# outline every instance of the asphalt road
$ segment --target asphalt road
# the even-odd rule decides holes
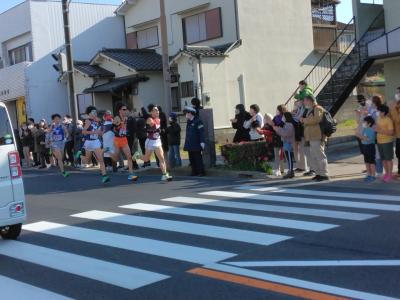
[[[200,178],[180,177],[169,183],[162,183],[159,176],[142,176],[136,184],[128,183],[124,175],[115,175],[107,186],[101,185],[99,174],[92,172],[73,172],[69,179],[51,172],[30,171],[25,173],[25,184],[29,217],[22,234],[17,242],[0,241],[0,299],[56,299],[64,297],[79,299],[230,299],[387,299],[400,298],[400,191],[398,182],[384,186],[380,183],[366,185],[357,179],[312,185],[301,185],[303,181],[287,182],[239,180],[226,178]]]

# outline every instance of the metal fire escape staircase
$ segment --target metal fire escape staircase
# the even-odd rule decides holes
[[[374,60],[368,56],[368,43],[384,35],[385,34],[384,23],[384,14],[383,10],[373,21],[361,38],[357,39],[355,32],[355,17],[338,33],[336,38],[312,69],[305,79],[310,86],[314,89],[314,93],[317,98],[318,103],[331,113],[334,116],[343,104],[374,62]],[[285,104],[290,105],[295,101],[294,96],[298,90],[296,90]]]

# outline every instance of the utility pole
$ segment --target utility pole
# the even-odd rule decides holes
[[[62,0],[63,20],[64,25],[65,43],[66,52],[67,68],[68,81],[69,91],[69,109],[71,117],[77,121],[78,117],[76,113],[75,94],[74,82],[73,65],[72,47],[71,42],[71,38],[69,18],[69,7],[71,0]]]
[[[165,109],[165,113],[168,115],[172,111],[171,90],[170,84],[171,78],[169,63],[168,45],[167,26],[165,10],[165,0],[160,0],[160,23],[161,31],[162,53],[163,70],[164,84],[164,101],[166,106]]]

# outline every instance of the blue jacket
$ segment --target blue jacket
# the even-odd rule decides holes
[[[203,124],[201,120],[197,117],[196,117],[192,120],[188,120],[186,130],[186,135],[184,149],[186,151],[199,151],[203,150],[201,146],[201,143],[205,143],[204,125]]]

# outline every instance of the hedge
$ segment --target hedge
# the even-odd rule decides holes
[[[221,146],[221,155],[224,157],[225,163],[228,167],[235,170],[246,171],[260,171],[265,172],[269,174],[272,172],[272,168],[268,162],[272,161],[274,157],[273,148],[265,142],[247,142],[249,143],[233,144],[228,144]]]

